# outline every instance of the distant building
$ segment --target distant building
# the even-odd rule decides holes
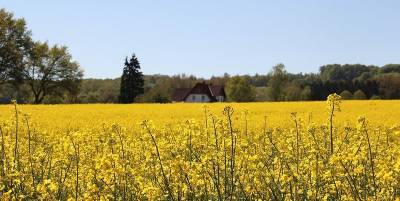
[[[204,83],[198,83],[192,88],[179,88],[174,91],[171,97],[172,102],[223,102],[226,100],[226,96],[225,91],[223,86],[208,84]]]

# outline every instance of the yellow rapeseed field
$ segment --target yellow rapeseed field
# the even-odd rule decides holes
[[[2,200],[38,199],[47,200],[239,200],[400,200],[400,101],[341,101],[340,96],[333,94],[324,102],[240,103],[186,104],[137,104],[127,105],[103,104],[81,105],[20,105],[16,104],[0,106],[0,195]]]

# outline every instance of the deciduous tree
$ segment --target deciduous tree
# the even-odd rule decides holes
[[[235,76],[230,78],[228,82],[226,87],[228,99],[232,101],[239,102],[248,102],[253,101],[255,100],[256,90],[255,92],[255,87],[250,84],[250,80],[249,77],[245,76]]]
[[[270,96],[273,101],[278,101],[283,99],[284,95],[283,90],[285,86],[285,84],[287,80],[287,72],[286,72],[284,64],[280,63],[276,65],[273,68],[272,72],[270,73],[271,77],[268,83],[269,87]]]
[[[34,103],[41,103],[45,97],[55,92],[59,93],[63,90],[73,95],[77,94],[77,89],[78,91],[80,81],[83,76],[83,72],[78,63],[72,60],[72,57],[69,53],[66,46],[58,46],[56,45],[51,47],[46,43],[37,42],[34,46],[30,59],[29,65],[25,70],[26,83],[29,85],[34,96]]]

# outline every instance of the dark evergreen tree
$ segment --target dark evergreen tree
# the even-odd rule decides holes
[[[135,57],[134,53],[128,62],[128,58],[125,59],[125,65],[123,69],[123,73],[121,79],[120,89],[119,102],[122,103],[131,103],[135,101],[135,97],[139,95],[144,93],[144,81],[143,74],[140,70],[140,64],[136,56]]]

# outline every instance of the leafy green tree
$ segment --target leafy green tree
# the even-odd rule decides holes
[[[271,99],[268,96],[268,87],[255,87],[256,94],[255,99],[255,101],[261,102],[265,101],[269,101]]]
[[[296,101],[301,100],[302,90],[299,86],[293,84],[289,84],[289,85],[285,87],[285,100],[288,101]]]
[[[312,91],[311,92],[311,87],[309,86],[305,86],[302,91],[301,94],[301,100],[310,100]]]
[[[0,9],[0,83],[8,82],[15,86],[17,90],[19,86],[23,83],[23,71],[27,62],[27,58],[32,47],[33,43],[31,37],[31,32],[27,29],[26,24],[24,19],[20,19],[14,18],[14,15],[4,9]]]
[[[155,94],[154,98],[154,102],[157,103],[166,103],[170,102],[170,100],[168,96],[166,94],[162,93],[158,93],[156,94]]]
[[[354,92],[353,99],[356,100],[363,100],[367,99],[367,98],[364,92],[360,90],[356,90],[358,91]]]
[[[57,46],[57,45],[50,47],[47,43],[35,42],[30,59],[29,65],[24,70],[24,75],[26,82],[30,87],[34,100],[35,104],[41,103],[48,95],[55,94],[62,95],[62,91],[68,92],[76,94],[79,89],[79,85],[83,75],[83,71],[77,62],[73,61],[72,57],[68,51],[66,46]]]
[[[235,77],[231,77],[227,83],[226,90],[228,99],[232,101],[239,102],[247,102],[254,101],[255,99],[256,94],[255,87],[250,84],[250,80],[249,77],[245,76],[233,76]]]
[[[137,98],[137,102],[143,102],[160,103],[164,103],[171,102],[170,99],[170,94],[172,93],[171,80],[169,80],[161,79],[161,80],[157,82],[152,86],[145,90],[144,94],[140,96]],[[148,85],[148,83],[145,84]],[[146,83],[146,78],[145,81]]]
[[[345,90],[341,92],[340,95],[344,100],[349,100],[353,99],[353,95],[350,91],[346,90]]]
[[[400,98],[400,73],[386,73],[388,74],[383,74],[378,76],[375,78],[376,80],[379,84],[379,95],[384,99],[396,99]]]
[[[269,87],[270,96],[273,101],[278,101],[283,99],[284,95],[284,88],[287,81],[287,72],[286,72],[284,64],[280,63],[276,65],[273,68],[272,72],[270,73],[271,77],[268,83]]]
[[[120,91],[119,102],[122,103],[132,103],[134,102],[136,97],[139,95],[144,93],[144,79],[143,74],[140,70],[140,64],[136,56],[133,54],[128,63],[128,58],[125,59],[125,65],[123,69],[123,73],[121,77]]]

